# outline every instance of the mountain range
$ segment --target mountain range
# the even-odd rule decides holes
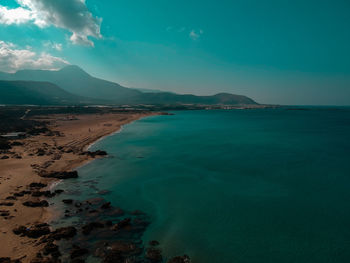
[[[212,105],[216,104],[233,105],[248,105],[257,104],[255,101],[245,96],[226,93],[222,93],[211,96],[206,96],[184,95],[168,92],[155,91],[149,92],[131,88],[124,87],[116,83],[93,77],[78,66],[67,66],[57,71],[43,70],[21,70],[14,73],[10,73],[0,72],[0,104],[36,104],[41,105],[60,104],[64,105],[83,104],[133,105],[138,104],[197,104]]]

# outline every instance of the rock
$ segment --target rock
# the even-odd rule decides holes
[[[105,195],[110,193],[112,191],[106,190],[102,190],[97,193],[100,195]]]
[[[153,246],[158,246],[159,244],[159,242],[155,240],[153,240],[149,242],[149,245],[155,247]]]
[[[110,252],[106,254],[102,261],[104,263],[124,263],[125,261],[124,257],[118,252],[116,251],[110,251]]]
[[[50,233],[51,232],[48,224],[38,224],[31,227],[20,226],[14,229],[13,228],[13,233],[17,235],[21,235],[26,236],[32,238],[38,238],[44,235],[46,235]]]
[[[106,156],[107,154],[107,152],[106,151],[98,150],[93,152],[89,151],[81,153],[81,155],[87,155],[93,158],[95,158],[97,156]]]
[[[64,192],[64,190],[60,189],[58,189],[53,192],[56,194],[60,194]]]
[[[107,209],[111,208],[111,202],[107,202],[105,203],[100,207],[103,209]]]
[[[2,202],[1,201],[0,206],[12,206],[15,204],[12,202]]]
[[[73,245],[73,247],[70,253],[70,258],[73,259],[80,257],[89,253],[89,251],[88,250],[84,248],[80,248],[79,246],[75,245]]]
[[[10,196],[6,197],[6,200],[16,200],[18,199],[14,196]]]
[[[54,231],[50,234],[50,238],[53,238],[55,240],[66,239],[73,238],[77,233],[77,231],[75,227],[71,226],[69,227],[65,227],[59,228]]]
[[[59,247],[55,244],[52,242],[48,242],[44,247],[42,251],[44,255],[50,255],[55,258],[59,258],[57,257],[61,256],[61,253],[59,251]]]
[[[38,174],[42,177],[49,178],[65,179],[76,178],[78,177],[78,172],[76,171],[66,171],[62,172],[56,172],[46,173],[42,173]]]
[[[43,188],[47,186],[47,184],[41,183],[40,182],[38,183],[34,182],[30,184],[29,187],[32,188]]]
[[[112,230],[116,231],[126,227],[130,225],[131,221],[131,218],[128,218],[124,219],[119,222],[112,227]]]
[[[10,157],[5,155],[0,158],[0,159],[5,160],[6,159],[10,159],[8,158]]]
[[[190,256],[185,255],[183,256],[178,256],[173,258],[166,262],[169,263],[190,263],[191,261],[189,257]]]
[[[87,224],[82,227],[82,232],[85,236],[86,235],[90,234],[93,229],[99,228],[103,228],[104,226],[104,224],[100,222],[92,222],[88,224]]]
[[[14,234],[19,235],[23,234],[24,235],[27,229],[25,226],[20,226],[16,228],[15,228],[12,230]]]
[[[21,263],[21,260],[17,259],[13,260],[11,258],[7,257],[0,257],[0,263]]]
[[[48,198],[51,198],[55,196],[56,194],[50,191],[36,191],[32,193],[32,196],[35,197],[40,197],[44,196]]]
[[[23,203],[24,206],[33,207],[48,207],[49,205],[47,201],[45,200],[41,200],[43,201],[27,201]]]
[[[71,199],[66,199],[62,200],[63,203],[68,204],[72,204],[73,202],[73,200]]]
[[[38,150],[37,148],[36,155],[39,156],[44,156],[45,154],[45,150],[41,148],[39,148]]]
[[[121,253],[123,255],[138,255],[142,253],[143,251],[143,249],[139,247],[135,244],[131,242],[119,241],[116,242],[111,244],[111,245],[107,248],[113,251]]]
[[[161,250],[154,248],[148,248],[146,251],[146,255],[145,255],[147,259],[148,259],[152,262],[161,262],[162,260]]]

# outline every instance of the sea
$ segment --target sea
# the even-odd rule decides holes
[[[151,239],[159,241],[165,261],[173,256],[188,254],[194,263],[317,263],[341,263],[350,262],[350,107],[295,107],[291,106],[268,109],[188,111],[176,111],[171,115],[154,116],[145,118],[124,126],[122,131],[97,142],[90,150],[104,150],[108,152],[108,157],[96,160],[78,169],[80,178],[63,182],[59,187],[79,191],[80,198],[91,198],[104,191],[104,197],[115,206],[128,210],[141,210],[149,215],[151,223],[142,238],[146,245]],[[93,186],[84,182],[94,182]]]

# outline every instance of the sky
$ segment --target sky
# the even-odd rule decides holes
[[[201,95],[210,95],[221,92],[227,92],[249,96],[261,103],[300,105],[350,105],[350,2],[346,0],[216,0],[147,0],[0,0],[0,71],[13,72],[22,69],[57,69],[70,64],[78,65],[92,75],[119,83],[128,87],[152,89]]]

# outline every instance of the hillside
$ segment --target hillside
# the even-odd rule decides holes
[[[86,103],[92,103],[93,101],[72,94],[51,83],[45,82],[23,81],[0,81],[0,104],[17,105],[25,104],[42,105],[68,105]]]

